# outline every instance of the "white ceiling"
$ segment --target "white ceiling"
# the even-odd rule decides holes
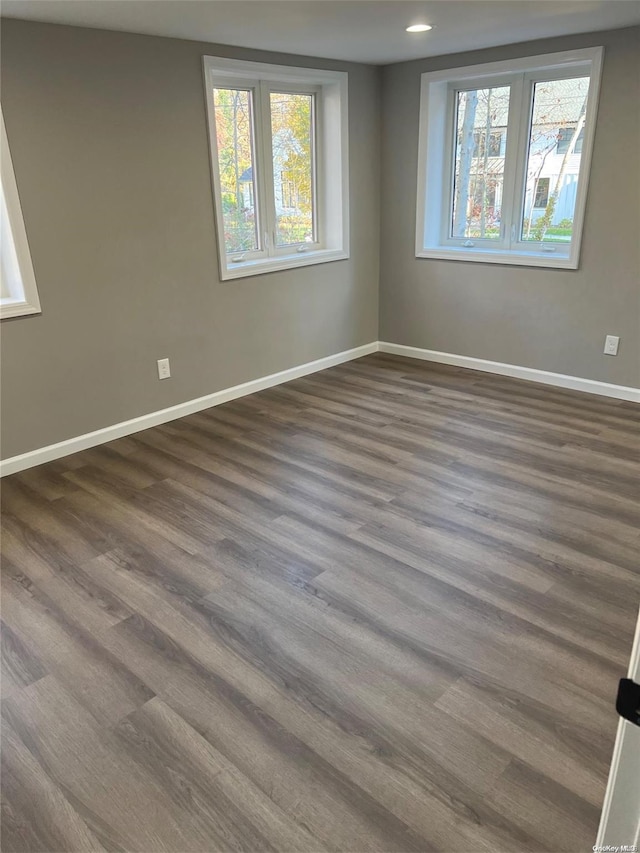
[[[313,56],[381,64],[566,34],[630,26],[640,23],[640,0],[423,0],[228,0],[2,0],[2,16],[181,38]],[[427,33],[407,34],[404,27],[417,22],[428,22],[435,28]]]

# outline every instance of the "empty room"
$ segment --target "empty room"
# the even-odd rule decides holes
[[[2,850],[6,853],[263,853],[481,853],[638,853],[640,840],[640,0],[3,0],[1,10],[1,634]]]

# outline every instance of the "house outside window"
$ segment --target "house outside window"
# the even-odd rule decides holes
[[[548,204],[549,194],[550,178],[546,177],[539,178],[535,186],[534,203],[533,207],[537,210],[544,210]]]
[[[602,47],[422,74],[416,243],[416,256],[498,263],[577,268],[599,88]]]
[[[478,158],[489,157],[500,157],[505,155],[505,144],[506,136],[504,131],[492,132],[488,133],[484,131],[474,131],[474,146],[473,156]],[[488,135],[489,141],[489,146],[484,145]]]
[[[276,198],[280,197],[281,203],[281,210],[295,211],[299,209],[298,204],[298,189],[295,180],[288,172],[280,171],[279,176],[280,185],[276,189]]]
[[[584,137],[584,128],[580,129],[579,133],[573,142],[573,148],[569,149],[572,142],[576,126],[559,127],[556,149],[556,154],[581,154]]]

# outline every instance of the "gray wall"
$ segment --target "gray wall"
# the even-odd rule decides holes
[[[285,56],[178,40],[7,20],[2,24],[2,102],[43,310],[42,315],[2,322],[3,459],[377,339],[539,368],[631,386],[640,386],[640,98],[640,28],[551,40],[377,68],[332,61]],[[415,259],[414,246],[419,82],[422,71],[604,43],[604,71],[580,270],[566,271]],[[349,71],[350,104],[351,260],[220,283],[218,274],[201,68],[203,53]],[[620,354],[614,358],[601,354],[605,333],[621,335]],[[173,378],[161,383],[156,377],[156,358],[171,358]],[[382,175],[380,171],[380,77],[383,97]]]
[[[9,20],[2,21],[2,103],[42,306],[42,315],[2,322],[2,454],[5,458],[378,339],[379,142],[379,68],[258,52],[186,41]],[[219,282],[204,103],[201,58],[207,54],[349,71],[350,135],[351,259],[229,282]],[[157,380],[156,358],[171,358],[172,379]]]
[[[380,340],[531,367],[635,387],[640,387],[640,27],[610,32],[554,39],[388,66],[383,69],[382,184],[382,240],[380,300]],[[604,67],[580,264],[577,272],[414,258],[415,212],[420,74],[427,71],[595,45],[605,45]],[[618,357],[602,354],[605,333],[622,336]]]

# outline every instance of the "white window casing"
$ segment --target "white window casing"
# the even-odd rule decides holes
[[[349,258],[348,96],[348,74],[341,72],[274,65],[204,56],[203,61],[212,181],[221,280],[228,280],[297,267]],[[276,243],[276,216],[270,106],[270,93],[310,94],[313,98],[314,156],[313,192],[314,241],[283,246]],[[225,246],[225,228],[217,144],[214,89],[248,89],[252,96],[254,185],[257,197],[255,204],[259,245],[254,250],[227,253]]]
[[[578,266],[596,119],[603,50],[598,47],[427,73],[423,74],[421,81],[416,231],[416,257],[572,269]],[[580,77],[589,77],[587,104],[581,136],[581,148],[571,237],[565,242],[524,240],[521,231],[527,200],[527,170],[535,83],[569,80]],[[501,209],[499,234],[493,239],[453,237],[451,226],[456,136],[455,115],[457,92],[510,86],[506,145],[501,190]],[[533,216],[532,202],[529,216]]]
[[[1,132],[0,166],[1,170],[0,219],[1,260],[0,265],[0,318],[5,319],[40,313],[40,304],[13,166],[5,127],[4,118],[0,116]]]

